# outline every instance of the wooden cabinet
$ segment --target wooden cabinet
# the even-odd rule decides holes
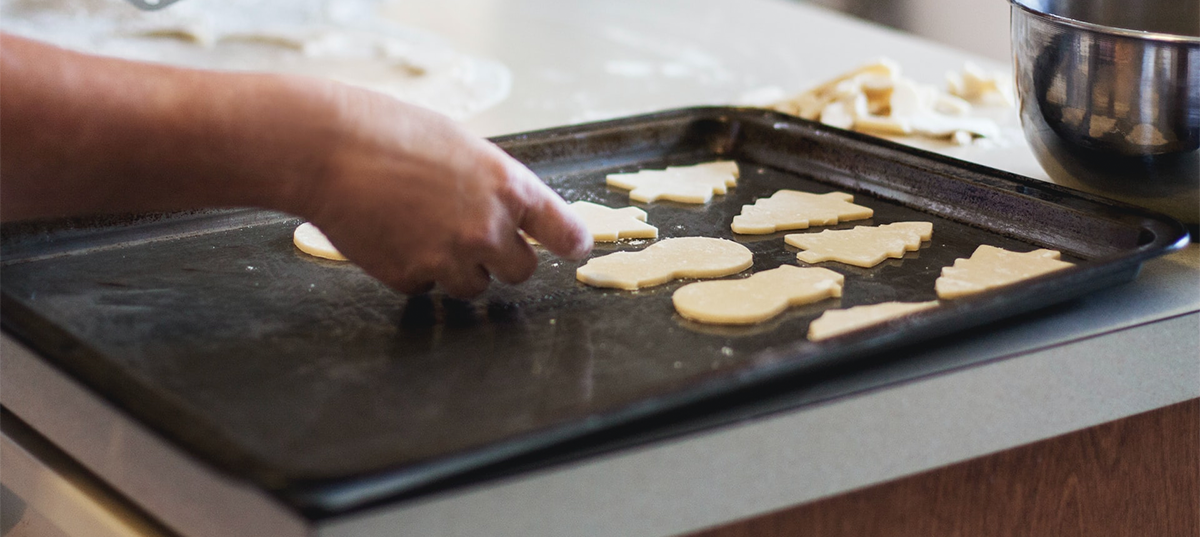
[[[1200,535],[1200,398],[868,488],[697,533],[691,537],[911,537],[979,537],[1022,536],[1083,537],[1195,537]]]

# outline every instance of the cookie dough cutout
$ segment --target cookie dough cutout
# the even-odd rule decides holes
[[[752,254],[748,248],[733,241],[706,237],[682,237],[662,240],[642,250],[634,252],[619,252],[594,258],[577,269],[577,280],[592,286],[631,290],[658,285],[680,278],[712,278],[730,275],[743,271],[752,265]]]
[[[583,219],[595,242],[613,242],[623,239],[653,239],[658,237],[658,229],[654,226],[646,223],[647,213],[642,209],[635,207],[627,207],[616,209],[585,201],[579,201],[570,204],[570,208]]]
[[[714,194],[726,194],[729,187],[736,186],[739,171],[735,161],[715,161],[692,166],[669,167],[664,170],[643,170],[635,173],[611,174],[606,177],[606,183],[611,186],[630,190],[629,195],[632,200],[648,203],[660,200],[669,200],[683,203],[704,204],[711,200]]]
[[[851,203],[854,199],[851,194],[840,192],[816,194],[791,190],[778,190],[771,197],[758,199],[754,204],[743,206],[741,214],[734,217],[731,227],[734,232],[741,234],[768,234],[780,231],[803,229],[813,226],[833,225],[843,221],[865,219],[873,216],[873,209]]]
[[[702,323],[744,325],[760,323],[778,315],[790,307],[816,302],[828,298],[841,296],[844,280],[842,275],[824,268],[804,268],[788,265],[783,265],[777,268],[757,273],[745,279],[700,282],[687,285],[676,291],[672,298],[676,311],[685,318]]]
[[[616,242],[623,239],[653,239],[658,237],[658,228],[647,223],[647,213],[640,208],[628,207],[617,209],[585,201],[579,201],[569,204],[569,208],[584,221],[586,227],[592,236],[594,242]],[[536,245],[540,244],[537,240],[527,235],[524,231],[520,231],[522,237],[531,244]]]
[[[932,308],[938,305],[938,301],[934,301],[910,303],[894,301],[870,305],[852,307],[847,309],[827,310],[818,318],[809,324],[808,339],[814,341],[818,341],[884,322],[891,319],[905,316],[915,312]]]
[[[297,227],[293,234],[293,241],[296,247],[303,252],[316,257],[338,261],[348,260],[330,242],[326,236],[312,223],[306,222]]]
[[[806,250],[796,254],[799,260],[809,263],[834,261],[865,268],[873,267],[888,258],[901,258],[905,252],[918,250],[922,242],[930,240],[932,233],[932,222],[899,222],[880,226],[860,226],[846,230],[826,230],[819,233],[791,234],[784,237],[785,243]]]
[[[953,299],[1008,285],[1045,274],[1073,266],[1074,264],[1060,260],[1061,252],[1045,249],[1040,249],[1025,253],[1019,253],[987,245],[980,245],[970,257],[957,259],[952,266],[942,268],[941,276],[935,281],[935,287],[938,297],[942,299]]]

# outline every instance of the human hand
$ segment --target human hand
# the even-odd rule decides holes
[[[558,196],[526,168],[492,144],[471,135],[446,117],[382,95],[328,81],[267,74],[204,71],[91,56],[0,33],[4,53],[0,58],[4,154],[1,163],[5,221],[86,214],[176,210],[201,207],[257,206],[299,214],[320,227],[343,254],[375,277],[406,294],[424,291],[436,284],[457,298],[481,294],[493,276],[510,284],[527,279],[536,268],[537,256],[517,231],[523,230],[555,254],[578,259],[589,252],[592,241],[585,227]]]
[[[324,169],[299,202],[296,211],[317,225],[346,257],[389,286],[408,294],[428,291],[435,283],[453,297],[468,298],[483,293],[493,276],[506,283],[518,283],[530,277],[536,268],[537,256],[518,230],[523,230],[556,255],[579,260],[590,251],[592,240],[583,223],[570,211],[564,201],[528,169],[494,145],[469,133],[444,116],[381,95],[340,85],[330,85],[325,102],[336,108],[332,126],[313,126],[325,147],[295,149],[324,151]]]

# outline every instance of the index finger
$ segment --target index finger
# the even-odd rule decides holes
[[[528,169],[514,161],[515,166],[521,169],[514,171],[515,180],[522,183],[519,189],[525,209],[519,222],[519,227],[554,254],[567,259],[576,260],[581,259],[590,253],[593,243],[591,234],[580,217],[573,212],[562,198]]]

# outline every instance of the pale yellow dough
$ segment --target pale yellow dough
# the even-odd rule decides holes
[[[966,62],[961,72],[946,72],[947,93],[973,103],[1013,106],[1013,99],[1010,88],[1004,80],[1012,76],[996,72],[988,72],[978,65],[971,62]]]
[[[658,237],[658,228],[647,223],[647,213],[642,209],[635,207],[627,207],[616,209],[585,201],[579,201],[570,204],[570,208],[583,219],[595,242],[613,242],[623,239],[652,239]]]
[[[888,258],[901,258],[905,252],[918,250],[922,241],[930,240],[932,233],[932,222],[899,222],[880,226],[860,226],[847,230],[826,230],[819,233],[791,234],[784,237],[785,243],[805,250],[796,255],[799,260],[811,263],[835,261],[866,268],[873,267]]]
[[[658,237],[658,228],[646,223],[647,213],[640,208],[628,207],[617,209],[585,201],[570,203],[569,208],[584,221],[586,227],[592,236],[594,242],[614,242],[624,239],[653,239]],[[528,235],[524,231],[519,231],[528,243],[536,245],[541,243]]]
[[[1000,287],[1055,271],[1071,267],[1072,263],[1061,261],[1059,251],[1041,249],[1025,253],[1018,253],[987,245],[980,245],[970,257],[957,259],[952,266],[943,268],[940,277],[936,280],[935,287],[938,297],[942,299],[952,299]]]
[[[729,187],[736,186],[739,171],[735,161],[716,161],[692,166],[669,167],[664,170],[643,170],[635,173],[611,174],[606,177],[607,185],[630,190],[629,195],[632,200],[648,203],[660,200],[668,200],[685,203],[702,204],[711,200],[714,194],[726,194]]]
[[[851,203],[854,195],[841,192],[834,192],[823,194],[815,194],[791,190],[778,190],[771,197],[758,199],[754,204],[743,206],[741,214],[734,217],[731,227],[734,232],[741,234],[768,234],[780,231],[803,229],[813,226],[833,225],[843,221],[856,220],[869,218],[874,214],[872,209]]]
[[[307,254],[331,260],[343,261],[347,259],[334,247],[323,233],[311,223],[306,222],[297,227],[293,234],[293,241],[296,247]]]
[[[745,279],[700,282],[687,285],[676,291],[672,298],[676,310],[681,316],[701,323],[746,325],[765,321],[781,313],[790,307],[816,302],[828,298],[841,296],[844,277],[840,274],[824,268],[804,268],[788,265],[784,265],[777,268],[757,273]]]
[[[998,79],[969,64],[963,73],[954,73],[949,76],[950,93],[943,92],[934,87],[901,76],[900,66],[891,61],[884,59],[839,76],[800,94],[770,105],[776,110],[840,128],[884,136],[907,136],[916,134],[949,140],[959,144],[970,144],[975,137],[997,137],[1001,134],[999,126],[989,117],[971,116],[972,102],[1006,104]]]
[[[916,303],[890,302],[854,307],[846,309],[828,310],[815,320],[810,323],[808,335],[809,340],[817,341],[880,323],[891,319],[905,316],[915,312],[938,306],[938,301],[929,301]]]
[[[637,252],[619,252],[594,258],[577,269],[577,279],[586,284],[594,286],[631,290],[658,285],[679,278],[713,278],[738,273],[752,265],[752,253],[745,246],[729,240],[703,237],[667,238]]]

